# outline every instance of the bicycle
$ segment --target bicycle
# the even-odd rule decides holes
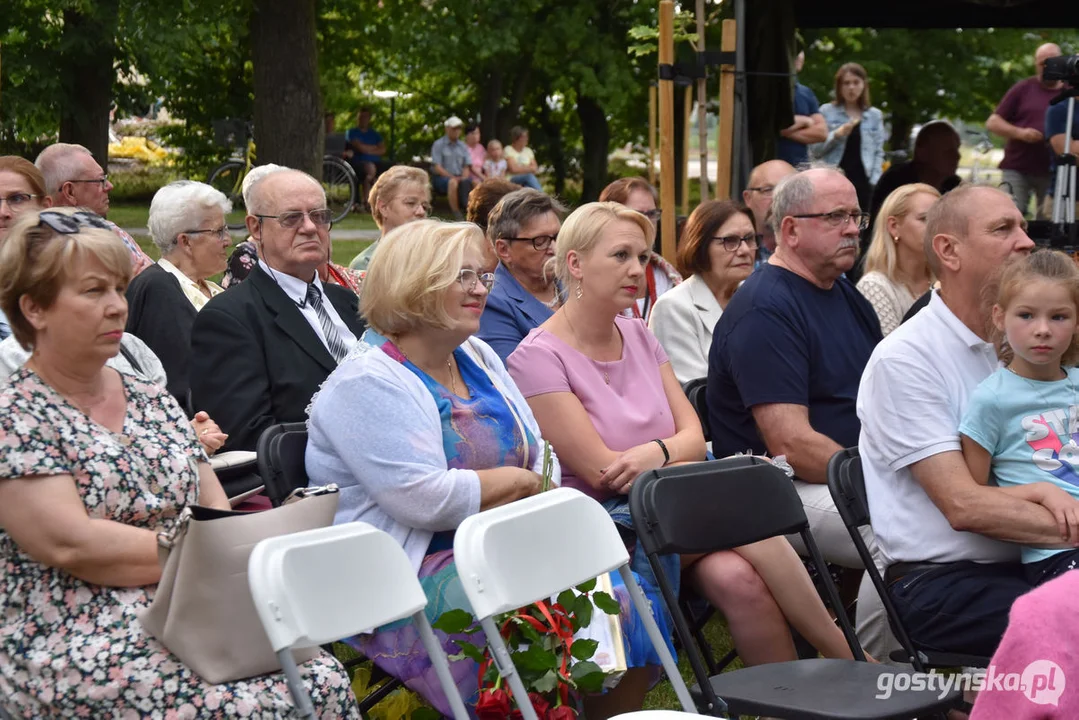
[[[242,185],[245,177],[256,164],[256,151],[251,123],[243,123],[242,127],[235,121],[220,121],[214,123],[215,136],[220,144],[237,146],[233,157],[214,168],[208,179],[208,184],[225,194],[232,203],[233,208],[226,219],[229,229],[239,230],[245,227],[246,209],[242,194]],[[326,154],[323,158],[322,176],[321,183],[326,195],[327,207],[331,210],[333,222],[339,222],[348,214],[356,202],[358,194],[358,178],[352,166],[340,157]]]

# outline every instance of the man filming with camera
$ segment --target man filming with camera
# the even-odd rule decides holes
[[[1074,165],[1074,156],[1079,155],[1079,109],[1073,109],[1075,95],[1079,95],[1079,54],[1065,57],[1050,58],[1045,73],[1045,77],[1058,80],[1060,85],[1061,99],[1050,105],[1045,115],[1044,127],[1051,151],[1051,161],[1050,170],[1053,183],[1050,187],[1050,196],[1056,201],[1053,191],[1058,189],[1057,168],[1061,156],[1068,154],[1073,156],[1070,164]],[[1070,178],[1074,176],[1069,172],[1065,182],[1065,197],[1076,200],[1076,189]],[[1070,220],[1066,212],[1060,212],[1060,218]],[[1046,214],[1051,213],[1051,205],[1046,202]],[[1069,110],[1071,114],[1071,126],[1068,125]]]

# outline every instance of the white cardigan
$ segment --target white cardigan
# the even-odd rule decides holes
[[[467,517],[480,511],[480,480],[475,470],[447,469],[440,416],[434,399],[419,377],[379,349],[361,340],[347,358],[334,370],[313,399],[308,424],[309,432],[305,461],[311,487],[336,483],[341,489],[335,524],[362,520],[390,534],[402,545],[417,571],[435,532],[453,530]],[[493,383],[511,403],[538,442],[541,438],[538,423],[496,353],[484,342],[474,337],[465,342],[483,358]],[[543,457],[530,458],[534,472],[542,473]],[[554,482],[560,482],[560,466],[554,457]]]
[[[656,302],[649,319],[649,326],[667,354],[676,377],[683,385],[691,380],[706,377],[708,373],[708,356],[712,341],[714,328],[722,313],[722,309],[712,292],[698,274],[694,275],[662,295]]]

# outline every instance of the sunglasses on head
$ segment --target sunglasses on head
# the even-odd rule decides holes
[[[111,230],[109,223],[98,215],[89,211],[79,211],[69,214],[53,211],[44,211],[39,214],[39,222],[38,227],[45,226],[57,233],[66,235],[79,233],[80,228],[90,227]]]

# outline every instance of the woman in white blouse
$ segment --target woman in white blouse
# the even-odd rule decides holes
[[[689,217],[684,228],[678,258],[679,271],[689,278],[657,299],[649,320],[649,326],[665,350],[678,380],[682,383],[707,376],[709,352],[715,325],[734,292],[752,271],[760,239],[751,213],[747,208],[727,200],[717,200],[701,203]]]
[[[897,328],[915,300],[929,290],[933,279],[924,248],[925,221],[928,210],[940,197],[940,192],[928,184],[916,183],[901,186],[891,193],[884,202],[874,224],[871,244],[865,256],[865,273],[857,284],[857,288],[871,303],[878,316],[883,334],[887,335]]]

